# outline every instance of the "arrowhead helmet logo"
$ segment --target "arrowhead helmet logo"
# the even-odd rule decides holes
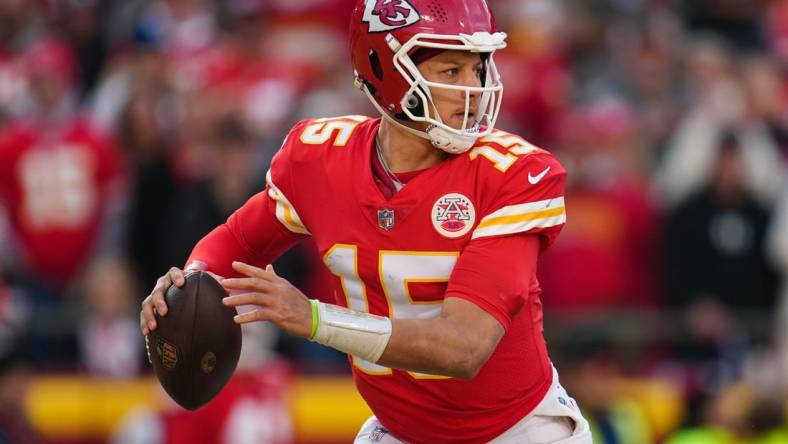
[[[366,6],[363,18],[363,22],[368,23],[370,32],[384,32],[409,26],[419,21],[421,17],[416,9],[406,0],[366,0]]]

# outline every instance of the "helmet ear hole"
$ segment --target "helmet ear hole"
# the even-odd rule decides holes
[[[406,107],[412,110],[416,109],[420,104],[421,100],[415,95],[413,94],[409,94],[406,100]]]
[[[376,78],[381,81],[383,80],[383,71],[378,54],[374,50],[370,50],[369,56],[369,60],[372,71]]]
[[[425,107],[423,99],[418,94],[412,93],[405,98],[404,106],[415,116],[418,117],[424,117]],[[420,90],[425,91],[420,85],[419,88]]]

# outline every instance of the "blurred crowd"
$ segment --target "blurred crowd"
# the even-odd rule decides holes
[[[563,380],[593,422],[598,443],[785,443],[788,354],[788,0],[490,0],[500,28],[509,34],[509,47],[495,57],[506,88],[499,126],[557,154],[570,173],[567,195],[570,222],[540,263],[548,341]],[[139,302],[169,266],[182,266],[193,244],[263,186],[266,167],[292,124],[300,118],[374,113],[366,98],[353,88],[346,33],[352,0],[0,0],[0,435],[21,404],[20,381],[31,372],[76,372],[99,377],[130,378],[149,373],[138,325]],[[245,330],[245,341],[256,345],[248,367],[276,366],[275,380],[256,384],[280,388],[290,373],[347,373],[341,354],[279,335],[272,328]],[[680,430],[654,430],[614,383],[628,377],[668,379],[680,388],[685,407]],[[311,244],[307,241],[279,260],[276,269],[312,296],[324,298],[327,277]],[[268,410],[270,394],[255,404]],[[268,442],[287,442],[286,434]]]

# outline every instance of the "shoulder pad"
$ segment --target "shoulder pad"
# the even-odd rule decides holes
[[[500,130],[495,130],[489,135],[479,139],[475,145],[468,153],[468,155],[472,161],[481,156],[491,162],[493,167],[504,174],[517,163],[524,163],[524,159],[539,154],[544,154],[551,158],[553,156],[549,152],[534,145],[519,136]]]
[[[350,115],[332,118],[309,119],[300,121],[293,127],[285,140],[282,148],[291,151],[291,157],[295,160],[303,160],[321,154],[324,150],[315,150],[314,148],[321,147],[325,148],[334,147],[343,147],[348,145],[358,126],[370,120],[368,116]]]

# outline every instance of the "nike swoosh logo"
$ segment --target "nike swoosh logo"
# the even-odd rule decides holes
[[[528,180],[530,184],[535,185],[541,181],[548,173],[551,169],[551,166],[548,166],[546,169],[536,176],[532,176],[530,172],[528,174]]]

